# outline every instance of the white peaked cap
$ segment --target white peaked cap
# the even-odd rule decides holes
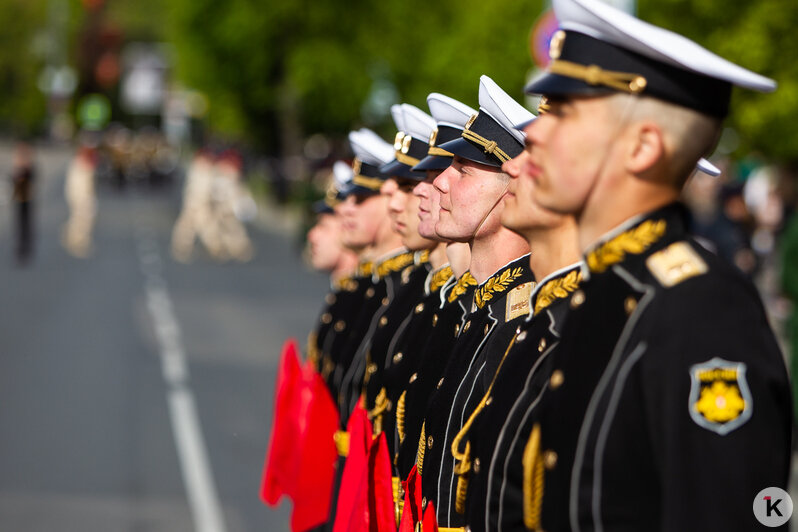
[[[427,102],[432,116],[439,125],[447,126],[459,129],[463,129],[469,118],[478,112],[473,108],[445,95],[437,93],[430,93],[427,98]]]
[[[433,130],[436,128],[436,122],[434,118],[413,105],[404,103],[401,106],[403,117],[404,133],[409,135],[425,143],[427,143]]]
[[[391,106],[390,110],[392,117],[398,132],[405,132],[405,128],[404,117],[401,104],[395,104]]]
[[[349,133],[349,142],[356,157],[365,163],[378,167],[392,160],[394,156],[394,150],[391,144],[388,143],[368,128],[363,128],[357,131],[353,131]]]
[[[696,167],[700,171],[714,177],[720,175],[721,170],[718,168],[708,160],[702,157],[697,163]]]
[[[525,136],[523,132],[516,128],[517,124],[529,123],[535,116],[501,89],[493,80],[483,74],[480,78],[479,98],[480,111],[486,112],[501,126],[505,129],[522,144],[525,142]]]
[[[562,29],[575,31],[638,53],[642,55],[676,67],[728,82],[735,85],[763,92],[773,91],[776,87],[775,81],[741,67],[709,51],[685,37],[643,21],[599,0],[552,0],[553,9]]]
[[[333,165],[333,184],[337,191],[344,190],[348,184],[352,181],[354,175],[352,166],[342,161],[336,161]]]

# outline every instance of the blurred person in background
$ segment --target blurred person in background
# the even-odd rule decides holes
[[[233,259],[243,262],[249,261],[253,255],[253,247],[242,221],[252,219],[256,209],[253,201],[242,181],[242,163],[240,155],[234,151],[230,150],[220,156],[215,166],[211,194],[213,215],[220,246],[214,257],[223,260]]]
[[[213,153],[208,148],[203,148],[196,153],[187,171],[181,212],[175,224],[172,232],[171,251],[174,259],[185,263],[191,261],[194,245],[194,241],[198,238],[212,256],[220,254],[221,246],[219,237],[211,210],[211,189],[213,181],[214,163]]]
[[[32,147],[25,141],[18,143],[15,150],[12,177],[13,193],[16,215],[16,259],[19,264],[24,264],[31,258],[33,243],[32,215],[34,173]]]
[[[91,250],[92,233],[96,212],[95,175],[97,156],[94,148],[84,145],[79,148],[68,169],[65,184],[65,195],[69,208],[70,215],[62,231],[62,243],[68,252],[77,258],[87,258]]]

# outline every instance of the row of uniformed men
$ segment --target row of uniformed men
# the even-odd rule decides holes
[[[438,93],[427,98],[431,116],[406,103],[391,109],[398,131],[393,147],[367,129],[350,133],[355,164],[336,168],[336,182],[309,237],[316,265],[333,270],[333,288],[307,347],[338,406],[342,426],[336,437],[340,458],[330,528],[346,529],[357,506],[347,485],[347,471],[378,459],[346,460],[354,452],[387,456],[393,482],[394,525],[401,529],[548,530],[747,529],[755,524],[750,502],[762,488],[786,485],[790,456],[790,398],[783,362],[756,291],[749,281],[687,235],[687,212],[678,202],[679,191],[696,167],[713,170],[701,157],[712,149],[734,84],[761,90],[773,89],[773,82],[721,59],[693,43],[592,0],[554,0],[554,9],[562,28],[552,40],[549,71],[526,88],[528,93],[545,95],[536,118],[484,75],[479,82],[479,111]]]

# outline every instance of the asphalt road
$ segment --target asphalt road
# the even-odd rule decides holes
[[[326,292],[327,280],[305,268],[289,236],[264,228],[250,228],[257,256],[247,264],[218,264],[203,256],[190,265],[175,263],[167,253],[171,229],[179,209],[179,190],[126,189],[123,193],[101,186],[93,254],[86,260],[72,258],[60,245],[59,234],[68,212],[63,196],[63,179],[70,152],[64,148],[39,150],[36,217],[36,253],[31,266],[19,268],[13,259],[12,216],[7,180],[10,162],[8,147],[0,147],[0,378],[0,531],[170,531],[226,532],[288,530],[289,506],[285,503],[275,511],[259,502],[258,493],[272,410],[274,377],[281,343],[289,335],[304,339]]]

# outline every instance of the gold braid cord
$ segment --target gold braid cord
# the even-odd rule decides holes
[[[447,151],[435,146],[430,146],[428,150],[428,155],[432,156],[436,156],[453,157],[453,153]]]
[[[320,372],[320,353],[317,344],[317,335],[314,330],[313,332],[309,333],[307,341],[307,357],[308,361],[312,363],[317,372]]]
[[[407,155],[398,150],[394,152],[396,160],[403,164],[410,166],[414,166],[419,164],[420,160],[416,158]]]
[[[406,390],[403,392],[398,400],[396,411],[396,425],[399,438],[401,444],[404,440],[406,435],[405,430],[405,412]]]
[[[474,300],[478,308],[483,308],[486,303],[492,299],[495,293],[499,293],[505,291],[508,287],[510,283],[523,274],[523,267],[519,267],[513,270],[509,268],[500,274],[492,277],[482,286],[475,291]]]
[[[389,406],[390,402],[387,398],[386,388],[382,387],[375,401],[375,407],[368,412],[368,417],[373,420],[373,435],[376,436],[382,432],[382,415]]]
[[[356,185],[361,186],[368,189],[378,191],[384,183],[384,181],[378,178],[367,177],[362,175],[354,176],[352,182]]]
[[[586,262],[591,271],[601,273],[611,266],[624,260],[626,254],[641,254],[666,233],[666,220],[647,220],[636,227],[624,232],[598,247],[587,255]]]
[[[422,426],[421,432],[418,445],[417,454],[417,471],[420,476],[422,474],[422,470],[425,451],[426,446],[425,423]]]
[[[541,438],[540,424],[535,424],[523,453],[523,498],[524,522],[527,529],[535,531],[541,530],[541,515],[544,477],[543,458],[540,452]]]
[[[488,139],[468,129],[465,129],[462,134],[462,138],[470,141],[482,146],[485,153],[493,155],[502,162],[506,162],[512,158],[500,148],[496,142]]]
[[[596,65],[584,65],[562,60],[552,60],[548,67],[548,71],[554,74],[581,80],[590,85],[600,85],[624,92],[635,94],[639,94],[646,88],[647,82],[646,78],[636,73],[629,73],[605,70]]]
[[[534,309],[536,313],[547,307],[556,300],[568,297],[570,293],[576,290],[582,280],[582,275],[580,271],[574,270],[569,273],[564,277],[554,279],[546,283],[538,292],[535,299]]]
[[[470,442],[466,440],[464,451],[460,452],[460,443],[467,435],[477,417],[486,405],[497,377],[506,358],[515,343],[515,335],[510,342],[504,354],[489,386],[479,403],[459,432],[452,441],[451,452],[457,463],[454,468],[454,472],[458,477],[455,505],[456,513],[465,514],[465,503],[468,486],[468,478],[471,467],[470,450]]]

